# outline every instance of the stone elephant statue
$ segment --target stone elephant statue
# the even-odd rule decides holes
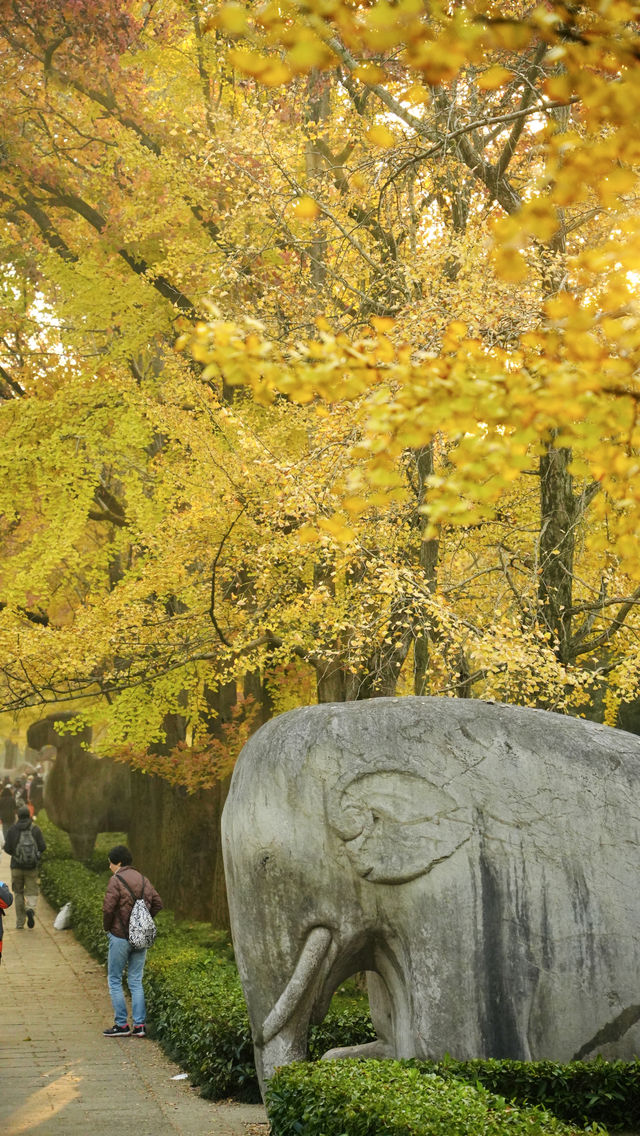
[[[443,1057],[571,1060],[598,1055],[629,1059],[640,1054],[640,738],[601,725],[548,712],[470,700],[408,697],[314,706],[288,712],[265,724],[246,744],[236,766],[222,820],[223,846],[234,947],[248,1007],[261,1085],[278,1065],[305,1058],[308,1025],[322,1020],[336,987],[354,972],[367,971],[371,1013],[378,1040],[360,1048],[333,1051],[325,1056]]]
[[[98,758],[87,750],[91,737],[90,729],[78,734],[57,733],[56,724],[71,718],[69,714],[50,716],[30,725],[27,735],[28,745],[36,751],[48,746],[55,746],[57,751],[55,762],[45,781],[44,790],[44,807],[53,823],[68,833],[74,856],[81,860],[89,858],[93,851],[97,835],[101,832],[128,832],[131,818],[131,772],[128,766],[114,762],[107,758]]]

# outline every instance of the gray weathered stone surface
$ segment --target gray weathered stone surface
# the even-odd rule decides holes
[[[308,1022],[321,1020],[337,985],[356,970],[370,971],[369,996],[379,1040],[368,1051],[374,1055],[539,1058],[635,1057],[640,1050],[640,738],[596,724],[536,710],[468,700],[393,698],[365,702],[322,705],[289,712],[264,725],[246,744],[236,767],[223,817],[223,842],[234,944],[249,1010],[259,1072],[267,1078],[276,1065],[305,1057]]]

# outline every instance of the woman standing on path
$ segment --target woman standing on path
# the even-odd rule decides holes
[[[114,1011],[114,1026],[103,1031],[105,1037],[145,1036],[146,1005],[142,981],[146,956],[146,948],[135,950],[128,940],[130,918],[135,899],[142,898],[152,917],[164,907],[159,894],[140,872],[132,866],[132,854],[125,845],[117,845],[109,853],[109,866],[113,875],[108,885],[103,904],[103,926],[108,935],[109,943],[107,969],[109,991]],[[123,975],[127,967],[127,983],[131,994],[133,1027],[129,1027],[123,988]]]

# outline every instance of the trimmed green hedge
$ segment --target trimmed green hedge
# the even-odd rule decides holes
[[[150,953],[145,973],[145,985],[151,1010],[150,1022],[154,1033],[170,1056],[189,1071],[193,1083],[199,1085],[204,1096],[216,1099],[232,1096],[242,1100],[256,1101],[260,1099],[253,1059],[253,1051],[246,1008],[236,968],[224,955],[169,941]]]
[[[576,1136],[581,1130],[565,1123],[541,1107],[521,1108],[478,1085],[471,1085],[455,1078],[445,1079],[410,1062],[352,1060],[311,1063],[297,1063],[278,1070],[270,1082],[267,1092],[267,1105],[273,1136],[434,1136],[550,1136]],[[603,1131],[594,1126],[591,1131]]]
[[[410,1062],[422,1071],[433,1072],[445,1078],[454,1078],[481,1085],[493,1092],[524,1104],[542,1104],[563,1120],[579,1124],[600,1123],[612,1128],[640,1129],[640,1061],[607,1061],[601,1058],[594,1061],[560,1064],[549,1061],[523,1062],[507,1060],[478,1060],[461,1062],[448,1058],[441,1062]]]
[[[72,901],[72,925],[76,937],[92,956],[102,963],[106,963],[107,953],[107,939],[102,927],[102,903],[108,880],[91,872],[82,864],[72,860],[57,861],[43,858],[40,868],[40,881],[42,892],[53,907],[59,909],[68,901]]]

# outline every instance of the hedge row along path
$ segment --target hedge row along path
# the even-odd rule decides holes
[[[113,1021],[104,968],[92,960],[70,931],[53,930],[54,912],[40,896],[35,928],[16,931],[13,908],[6,913],[3,962],[0,971],[0,1127],[3,1136],[113,1136],[114,1132],[133,1131],[136,1136],[247,1136],[269,1132],[262,1106],[204,1101],[186,1080],[173,1080],[182,1070],[166,1058],[157,1044],[149,1039],[103,1039],[102,1032]],[[0,857],[0,877],[8,876],[7,856]]]

